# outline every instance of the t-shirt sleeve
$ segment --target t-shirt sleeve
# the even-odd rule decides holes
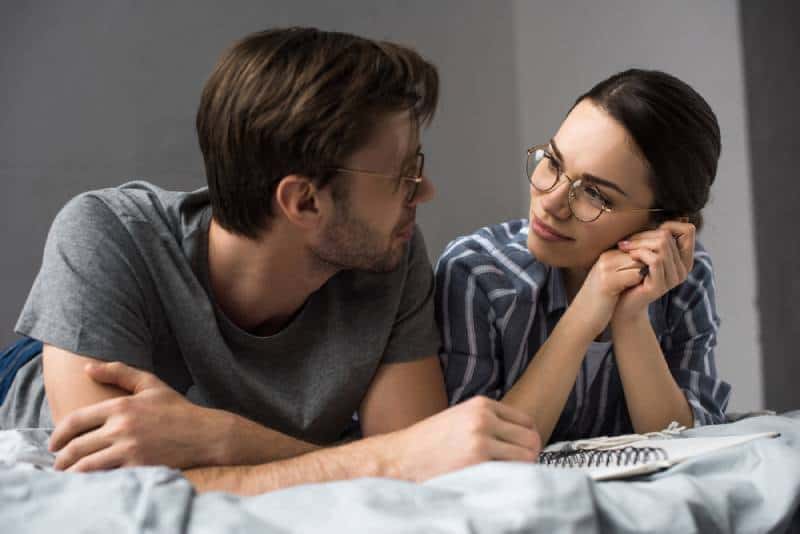
[[[686,397],[693,413],[695,426],[725,422],[725,411],[731,392],[731,386],[718,377],[714,350],[716,346],[720,321],[716,311],[713,271],[710,256],[698,245],[695,251],[694,265],[685,282],[670,292],[671,313],[669,318],[672,328],[665,341],[664,353],[672,375]]]
[[[428,258],[424,238],[417,227],[409,247],[407,269],[399,306],[392,329],[381,363],[396,363],[412,361],[436,355],[439,349],[440,338],[434,317],[434,283],[432,267]]]
[[[145,266],[129,233],[120,220],[98,196],[87,192],[69,201],[55,217],[47,237],[41,266],[15,328],[17,332],[74,353],[108,361],[120,361],[152,371],[152,346],[146,311],[144,288],[148,274]]]

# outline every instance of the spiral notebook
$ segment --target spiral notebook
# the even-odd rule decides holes
[[[591,478],[598,481],[625,478],[647,474],[665,469],[694,457],[758,439],[776,437],[780,434],[773,432],[717,437],[661,437],[657,438],[633,435],[626,443],[626,436],[554,444],[543,450],[539,457],[540,464],[556,468],[577,469],[587,472]]]

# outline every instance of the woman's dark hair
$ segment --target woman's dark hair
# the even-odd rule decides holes
[[[330,167],[341,166],[348,156],[368,142],[379,117],[383,114],[409,110],[414,125],[421,126],[430,122],[436,108],[438,96],[438,75],[435,67],[411,49],[394,43],[372,40],[345,33],[323,31],[312,28],[281,28],[251,34],[233,45],[220,59],[204,88],[196,119],[198,137],[204,159],[213,214],[219,225],[232,232],[254,238],[267,228],[272,214],[272,197],[280,180],[290,174],[305,175],[322,188],[334,177]]]
[[[703,221],[701,211],[708,201],[710,188],[714,181],[721,148],[720,130],[715,114],[702,96],[684,82],[666,73],[652,70],[630,69],[612,76],[596,85],[576,100],[575,105],[584,99],[588,99],[605,111],[626,129],[649,164],[654,195],[654,206],[666,211],[653,213],[655,222],[685,216],[700,230]]]

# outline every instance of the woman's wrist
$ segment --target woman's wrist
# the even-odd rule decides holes
[[[639,331],[643,328],[650,326],[649,307],[646,307],[632,311],[616,311],[612,316],[610,323],[611,330],[613,336],[623,335],[627,331]]]
[[[598,314],[597,309],[584,305],[583,299],[576,296],[559,321],[556,328],[565,329],[570,333],[570,337],[576,337],[578,341],[583,342],[590,343],[605,330],[609,323],[608,318],[604,318],[602,313]]]
[[[613,299],[609,299],[599,295],[591,295],[582,287],[570,304],[560,322],[569,317],[575,318],[571,322],[576,330],[572,330],[586,333],[590,341],[594,339],[602,333],[609,324],[614,308],[615,303]]]

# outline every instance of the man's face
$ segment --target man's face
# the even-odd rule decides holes
[[[326,222],[320,238],[312,248],[313,253],[325,263],[343,269],[357,269],[375,272],[387,272],[395,269],[403,258],[406,245],[413,235],[417,205],[432,199],[435,190],[425,176],[413,199],[407,200],[411,183],[399,177],[413,175],[419,146],[419,133],[408,112],[400,112],[386,115],[378,121],[370,141],[343,163],[341,167],[383,174],[387,177],[355,172],[344,173],[336,177],[339,194],[334,199],[333,212]]]

